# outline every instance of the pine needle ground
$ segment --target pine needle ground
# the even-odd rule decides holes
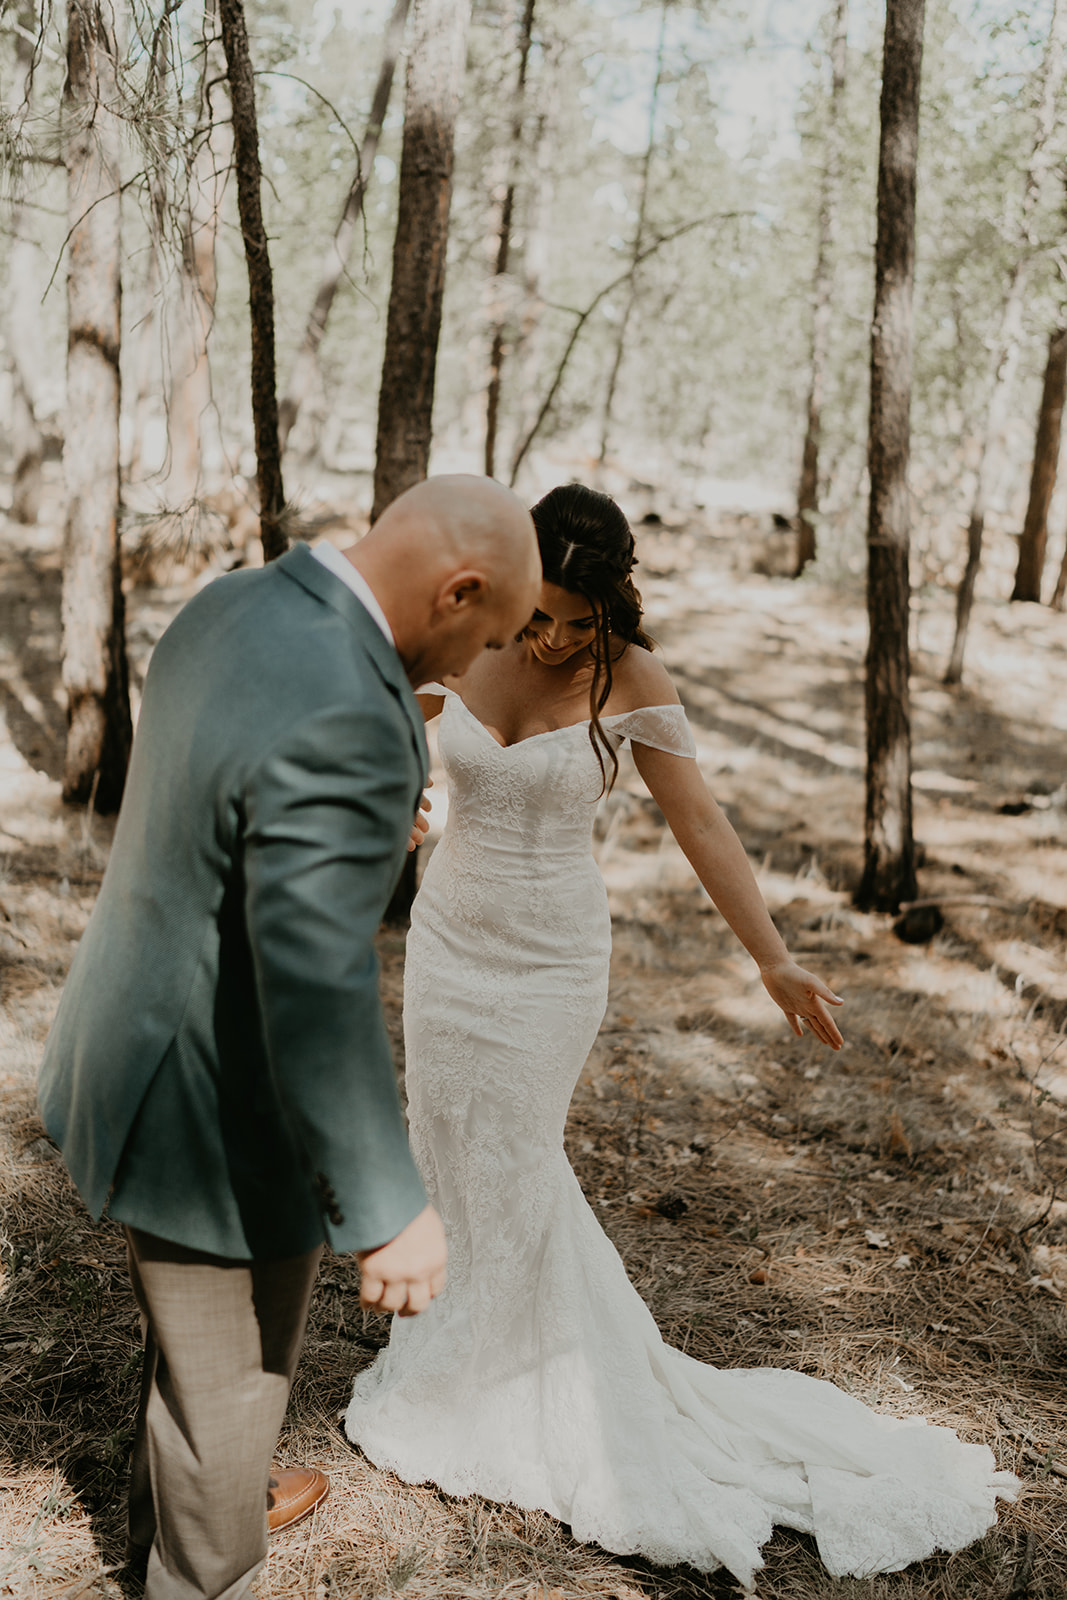
[[[771,1600],[1062,1600],[1067,1593],[1067,1316],[1067,1043],[1064,1036],[1067,857],[1055,794],[1062,739],[1041,708],[1067,697],[1067,666],[1043,616],[1023,639],[1003,608],[979,615],[974,686],[950,704],[920,655],[916,689],[916,765],[923,894],[945,896],[944,926],[922,945],[901,944],[887,919],[850,910],[862,809],[860,597],[717,573],[706,589],[700,540],[685,571],[642,549],[651,618],[690,707],[707,773],[753,853],[769,903],[793,950],[845,995],[848,1048],[837,1058],[784,1032],[743,955],[691,879],[630,773],[598,824],[598,846],[616,917],[612,997],[599,1042],[575,1095],[567,1141],[581,1183],[669,1341],[716,1365],[787,1365],[832,1380],[879,1409],[951,1425],[1023,1476],[1025,1492],[977,1546],[875,1579],[829,1580],[809,1539],[781,1531],[767,1548],[756,1592]],[[123,1500],[140,1365],[139,1333],[117,1229],[88,1220],[36,1118],[32,1081],[43,1037],[106,860],[107,825],[59,809],[49,696],[56,659],[40,648],[37,680],[14,682],[24,717],[11,712],[0,868],[0,1102],[0,1595],[110,1600],[131,1591],[121,1571]],[[410,1600],[720,1599],[740,1592],[727,1575],[661,1569],[579,1544],[551,1517],[402,1484],[351,1450],[338,1426],[353,1378],[385,1340],[384,1323],[361,1313],[353,1265],[334,1258],[325,1263],[278,1459],[315,1462],[331,1473],[332,1495],[315,1517],[274,1540],[259,1599],[410,1596]],[[28,592],[48,623],[56,599],[47,550],[10,558],[0,576],[0,608]],[[387,932],[381,942],[385,1004],[398,1037],[403,939]],[[142,654],[176,599],[152,592],[132,604]],[[923,638],[933,653],[951,618],[931,603]]]

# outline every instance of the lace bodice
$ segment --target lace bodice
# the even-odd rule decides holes
[[[561,871],[578,856],[588,853],[603,778],[589,738],[589,723],[582,722],[533,735],[510,746],[502,746],[455,692],[433,683],[423,691],[446,695],[439,746],[448,781],[449,809],[446,850],[454,851],[473,841],[478,851],[498,860],[504,853],[514,858],[508,869],[544,874],[550,857]],[[617,750],[628,740],[684,757],[695,757],[694,739],[680,704],[642,708],[602,719],[604,731]]]

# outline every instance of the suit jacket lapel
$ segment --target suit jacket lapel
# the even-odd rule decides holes
[[[313,555],[309,546],[302,542],[294,545],[276,564],[276,568],[343,616],[356,633],[363,648],[383,680],[400,701],[409,719],[425,777],[428,772],[428,755],[425,734],[425,721],[398,654],[353,591]]]

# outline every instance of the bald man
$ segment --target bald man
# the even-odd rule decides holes
[[[486,479],[458,476],[427,480],[398,499],[351,553],[299,545],[268,568],[221,577],[186,605],[154,650],[125,792],[104,883],[66,985],[40,1073],[41,1110],[89,1210],[123,1223],[146,1347],[129,1510],[130,1566],[144,1571],[147,1600],[239,1600],[264,1562],[268,1530],[314,1508],[329,1487],[321,1472],[299,1468],[269,1476],[323,1244],[360,1258],[365,1304],[416,1315],[444,1285],[445,1242],[407,1147],[377,986],[373,938],[400,869],[427,771],[423,721],[412,688],[466,668],[483,649],[501,646],[529,620],[539,590],[540,566],[531,518],[511,492]]]

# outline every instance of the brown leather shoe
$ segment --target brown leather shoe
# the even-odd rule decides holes
[[[272,1533],[292,1525],[315,1510],[327,1497],[329,1490],[329,1479],[322,1471],[312,1468],[276,1469],[269,1479],[267,1494],[268,1530]]]

